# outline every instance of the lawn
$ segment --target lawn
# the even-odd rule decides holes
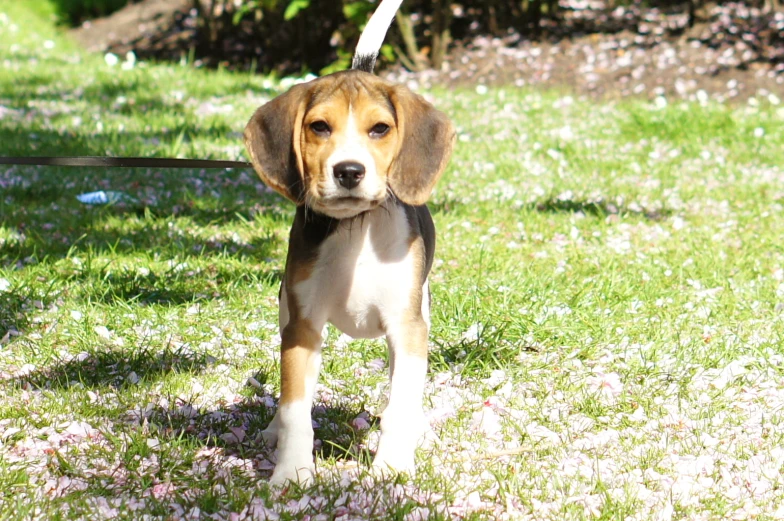
[[[273,466],[259,436],[276,409],[277,377],[277,294],[293,207],[263,186],[252,171],[0,167],[0,519],[20,519],[381,519],[780,519],[784,518],[784,244],[784,109],[761,98],[740,106],[636,101],[598,104],[561,93],[505,88],[422,92],[453,118],[459,136],[452,162],[431,200],[439,241],[431,284],[433,298],[430,366],[425,405],[433,431],[418,455],[418,476],[378,482],[366,470],[379,435],[376,416],[387,386],[385,345],[378,341],[354,341],[331,330],[314,411],[320,479],[310,488],[271,489],[266,482]],[[253,110],[282,88],[268,78],[170,64],[117,62],[82,52],[51,24],[45,9],[14,0],[0,0],[0,155],[128,155],[242,159],[241,133]],[[85,206],[75,196],[100,189],[121,191],[134,198],[112,206]]]

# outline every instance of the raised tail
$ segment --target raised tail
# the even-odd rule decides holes
[[[352,69],[359,70],[372,73],[374,68],[377,57],[389,27],[397,11],[402,3],[402,0],[381,0],[377,8],[371,17],[362,33],[358,42],[352,62]]]

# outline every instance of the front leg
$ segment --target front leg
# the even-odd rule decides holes
[[[262,433],[266,442],[271,445],[277,440],[277,464],[270,480],[271,484],[281,484],[288,480],[309,483],[313,479],[315,468],[312,453],[314,435],[311,420],[311,407],[321,363],[321,334],[308,319],[291,320],[281,331],[281,394],[278,410],[269,427]]]
[[[422,315],[418,315],[387,328],[387,340],[389,351],[391,384],[389,401],[381,415],[381,436],[373,465],[383,471],[387,469],[400,472],[407,472],[413,476],[415,472],[414,457],[417,446],[425,431],[426,423],[422,405],[427,366],[427,353],[428,325]]]

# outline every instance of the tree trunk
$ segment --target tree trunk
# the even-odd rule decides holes
[[[687,4],[688,8],[688,15],[687,24],[688,28],[693,28],[696,20],[696,0],[688,0]]]
[[[506,7],[507,5],[508,19],[507,24],[518,32],[522,34],[525,24],[525,7],[523,2],[519,0],[507,0]]]
[[[558,0],[547,0],[547,13],[548,17],[552,20],[557,20],[558,18],[559,4]]]
[[[432,45],[431,64],[434,69],[440,70],[444,61],[451,38],[450,28],[451,22],[451,6],[449,0],[433,0],[433,26]]]
[[[396,14],[396,18],[399,30],[405,47],[406,53],[410,63],[414,66],[413,70],[417,71],[421,71],[427,68],[427,64],[424,61],[419,51],[413,26],[410,15],[404,13],[399,9]]]
[[[542,0],[528,0],[528,3],[526,15],[526,22],[530,29],[533,36],[538,36],[540,33],[540,24],[542,16]]]
[[[402,65],[406,68],[412,71],[417,70],[417,66],[412,60],[408,58],[406,51],[401,48],[400,46],[395,43],[391,43],[391,45]]]
[[[489,3],[485,11],[486,15],[486,23],[487,29],[493,36],[497,36],[499,32],[498,21],[496,9],[493,3]]]

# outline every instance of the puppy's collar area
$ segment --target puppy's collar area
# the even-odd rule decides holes
[[[358,226],[360,227],[371,211],[378,209],[382,206],[362,212],[351,217],[339,219],[316,211],[309,207],[303,205],[297,207],[298,219],[301,219],[301,228],[303,235],[310,244],[319,244],[328,237],[342,229],[347,230],[351,230]]]

